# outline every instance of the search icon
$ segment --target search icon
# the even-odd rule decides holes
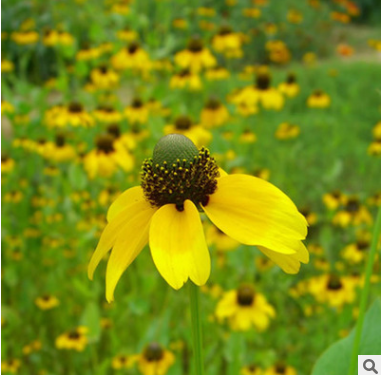
[[[372,359],[368,359],[363,362],[363,368],[367,371],[372,371],[376,374],[378,374],[378,372],[375,368],[375,363]],[[367,364],[371,364],[371,366],[367,367]]]

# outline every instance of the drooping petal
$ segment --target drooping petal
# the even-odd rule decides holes
[[[125,191],[119,196],[117,198],[111,205],[107,213],[107,221],[109,222],[120,212],[125,208],[130,205],[144,199],[143,189],[139,186],[135,186]]]
[[[112,221],[108,223],[103,232],[100,239],[96,249],[93,254],[88,266],[88,277],[93,280],[93,274],[96,268],[101,260],[111,249],[113,247],[122,227],[133,217],[142,211],[149,208],[153,209],[146,200],[143,199],[139,201],[130,205],[125,208],[114,217]]]
[[[299,272],[300,267],[301,263],[307,264],[309,260],[309,254],[306,248],[302,242],[296,240],[296,247],[295,245],[296,253],[292,254],[284,254],[274,251],[265,248],[261,246],[258,246],[259,249],[275,263],[282,268],[283,271],[289,274],[295,274]]]
[[[226,234],[240,242],[249,245],[259,245],[280,253],[289,254],[295,253],[296,249],[290,246],[296,244],[296,240],[304,239],[307,234],[307,223],[303,215],[301,215],[292,201],[280,190],[266,181],[255,177],[237,174],[225,176],[218,179],[218,188],[209,198],[208,204],[203,209],[212,222]]]
[[[149,243],[153,260],[158,270],[164,279],[175,289],[180,289],[189,278],[197,285],[201,285],[205,284],[210,274],[210,257],[205,238],[199,213],[194,204],[187,199],[184,203],[184,210],[181,212],[177,210],[175,204],[168,204],[160,208],[153,216],[150,228]]]
[[[148,242],[149,234],[149,230],[151,219],[156,210],[147,205],[147,207],[142,209],[142,211],[138,211],[133,214],[120,230],[112,250],[108,263],[106,273],[106,298],[109,302],[113,301],[114,290],[122,274],[138,255]]]

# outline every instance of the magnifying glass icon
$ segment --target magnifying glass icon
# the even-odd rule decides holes
[[[367,371],[372,371],[376,374],[378,374],[378,372],[375,368],[375,363],[372,359],[368,359],[363,362],[363,368]],[[367,364],[370,364],[372,365],[369,365],[367,368]]]

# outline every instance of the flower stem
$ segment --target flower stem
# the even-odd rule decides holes
[[[203,364],[203,359],[202,336],[202,329],[200,316],[199,299],[199,287],[193,283],[189,282],[190,307],[191,311],[192,331],[193,347],[194,355],[195,375],[204,375]]]
[[[359,314],[356,327],[353,347],[350,365],[348,375],[355,375],[357,370],[358,356],[359,348],[362,332],[365,313],[367,305],[370,286],[370,280],[373,270],[373,266],[379,238],[380,230],[381,215],[381,211],[379,208],[376,218],[373,232],[373,236],[369,253],[366,265],[365,273],[364,288],[363,287],[359,308]]]

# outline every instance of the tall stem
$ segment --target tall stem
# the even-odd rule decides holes
[[[189,284],[190,306],[191,311],[192,333],[193,344],[194,360],[194,367],[195,375],[204,375],[203,364],[203,359],[202,336],[202,329],[200,316],[199,287],[194,284],[190,280]]]
[[[350,365],[348,375],[355,375],[357,370],[358,356],[359,348],[362,332],[365,313],[367,305],[370,286],[370,279],[372,274],[375,255],[379,238],[381,217],[380,214],[381,212],[379,208],[375,222],[372,240],[368,258],[364,275],[365,278],[359,308],[359,314],[356,327],[353,347]]]

